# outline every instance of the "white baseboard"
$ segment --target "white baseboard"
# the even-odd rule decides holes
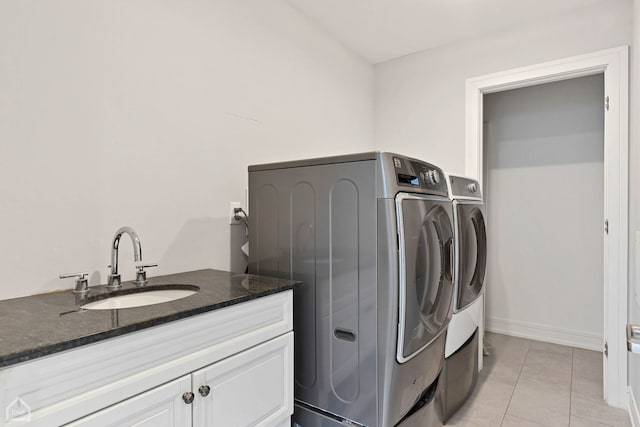
[[[637,405],[637,402],[634,395],[633,390],[630,386],[628,390],[629,402],[629,413],[631,421],[633,427],[640,427],[640,411]]]
[[[547,342],[598,351],[603,351],[603,336],[586,332],[559,328],[545,325],[499,318],[486,318],[486,331],[493,332],[513,336]]]

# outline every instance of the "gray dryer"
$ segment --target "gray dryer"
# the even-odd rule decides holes
[[[460,408],[471,394],[477,382],[479,360],[482,356],[484,305],[483,298],[487,251],[486,229],[484,217],[484,205],[478,182],[472,179],[448,174],[447,178],[453,206],[454,220],[454,277],[455,291],[453,316],[448,327],[445,349],[445,369],[443,375],[444,390],[443,397],[443,413],[445,422]]]

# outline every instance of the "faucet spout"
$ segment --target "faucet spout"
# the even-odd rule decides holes
[[[142,261],[142,251],[140,239],[138,235],[132,227],[124,226],[117,230],[114,236],[111,247],[111,270],[108,282],[108,287],[112,288],[116,288],[121,286],[120,274],[118,272],[118,249],[121,238],[123,234],[128,234],[132,240],[134,252],[134,261]]]

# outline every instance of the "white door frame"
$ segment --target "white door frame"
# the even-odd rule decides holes
[[[604,73],[605,97],[608,97],[608,108],[605,112],[604,129],[604,183],[605,217],[608,221],[608,235],[604,233],[604,335],[608,342],[608,356],[604,363],[604,395],[607,402],[614,407],[627,408],[627,358],[625,328],[627,323],[628,259],[628,99],[628,46],[615,48],[468,79],[466,83],[465,163],[466,175],[476,178],[483,189],[483,95],[490,93],[596,74]]]

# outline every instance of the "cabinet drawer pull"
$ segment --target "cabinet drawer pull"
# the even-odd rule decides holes
[[[207,385],[201,385],[198,390],[201,395],[201,396],[206,397],[210,392],[210,387]]]
[[[187,404],[191,404],[193,402],[194,398],[194,393],[190,392],[185,392],[182,396],[183,401]]]

